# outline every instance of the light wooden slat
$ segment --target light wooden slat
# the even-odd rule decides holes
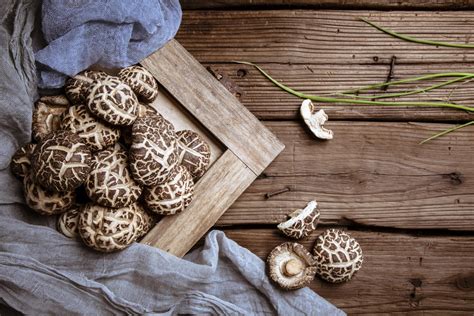
[[[474,311],[474,236],[462,237],[419,237],[402,234],[350,231],[361,245],[365,260],[361,269],[352,281],[339,285],[332,285],[317,279],[310,286],[314,291],[351,315],[358,314],[391,314],[458,315],[472,315]],[[225,229],[226,235],[264,259],[274,246],[289,240],[280,236],[275,229]],[[308,249],[312,248],[316,236],[324,230],[318,229],[308,240],[302,242]]]
[[[310,199],[316,199],[320,204],[322,222],[328,224],[357,225],[370,225],[396,228],[474,230],[474,127],[468,127],[423,145],[417,144],[434,133],[452,126],[447,124],[359,122],[329,122],[326,126],[334,131],[334,140],[320,141],[313,138],[300,122],[268,122],[267,126],[285,143],[286,149],[249,188],[224,215],[217,224],[223,225],[264,223],[268,224],[283,221],[292,210],[303,207]],[[287,187],[292,191],[266,199],[264,194],[280,190]]]
[[[195,187],[194,196],[196,197],[184,212],[176,215],[165,217],[145,236],[141,243],[157,247],[175,255],[181,257],[213,226],[216,221],[237,198],[252,182],[257,177],[236,155],[228,149],[214,164],[197,183]]]
[[[243,107],[233,95],[229,92],[176,41],[172,39],[168,44],[141,62],[174,97],[205,127],[252,170],[256,175],[260,174],[277,155],[283,150],[283,146],[248,110]]]

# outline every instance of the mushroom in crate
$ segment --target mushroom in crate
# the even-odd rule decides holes
[[[78,229],[78,224],[81,208],[78,204],[69,210],[63,213],[58,217],[56,226],[57,230],[67,237],[72,238],[76,238],[79,236]]]
[[[23,178],[29,174],[31,166],[31,156],[37,144],[28,143],[17,150],[11,159],[10,168],[13,174],[19,178]]]
[[[306,237],[313,231],[315,230],[320,218],[320,213],[317,208],[317,201],[310,201],[304,209],[299,209],[295,211],[289,215],[290,219],[286,221],[281,223],[277,226],[279,230],[287,236],[292,238],[299,239]]]
[[[158,95],[158,84],[152,74],[143,67],[136,65],[122,69],[118,74],[119,78],[126,84],[130,86],[137,96],[140,99],[147,103],[154,101]]]
[[[323,279],[332,283],[339,283],[349,281],[357,271],[361,268],[363,261],[362,249],[357,241],[348,233],[338,229],[329,229],[318,236],[313,249],[313,253],[315,257],[318,275]]]
[[[75,104],[85,103],[87,99],[88,91],[92,84],[96,81],[101,81],[106,79],[110,76],[106,73],[102,71],[86,70],[86,71],[80,73],[73,77],[68,79],[65,86],[65,91],[66,95],[71,102]]]
[[[185,166],[189,171],[194,179],[199,179],[206,171],[210,163],[210,157],[211,155],[210,148],[206,141],[196,132],[189,130],[181,130],[176,133],[178,144],[179,163]]]
[[[62,95],[57,95],[55,96],[43,96],[36,103],[33,111],[32,126],[32,133],[34,140],[39,142],[51,133],[60,129],[61,116],[67,109],[70,104],[67,98]]]
[[[302,288],[306,286],[315,278],[316,270],[314,259],[309,251],[302,245],[298,243],[287,242],[280,245],[273,249],[267,258],[267,266],[270,278],[283,289],[288,290],[293,290]]]

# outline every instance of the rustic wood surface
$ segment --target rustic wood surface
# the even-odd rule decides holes
[[[295,1],[292,5],[307,10],[292,10],[287,1],[242,1],[230,3],[226,1],[183,2],[185,8],[210,9],[184,11],[183,24],[176,38],[192,55],[215,72],[226,75],[241,92],[240,101],[283,141],[287,148],[244,193],[217,224],[232,238],[263,258],[278,244],[287,240],[280,235],[275,227],[290,211],[305,205],[309,199],[316,198],[321,203],[322,225],[304,244],[310,248],[317,234],[327,227],[341,227],[349,230],[361,243],[366,259],[362,269],[352,282],[341,285],[332,285],[316,280],[311,286],[315,291],[350,314],[388,314],[474,315],[474,194],[473,175],[474,127],[469,127],[445,137],[423,145],[417,143],[436,132],[474,118],[468,113],[439,109],[392,108],[322,104],[330,119],[326,126],[335,132],[335,140],[316,141],[300,122],[297,112],[301,101],[278,90],[251,67],[232,63],[234,59],[257,62],[277,79],[297,89],[315,94],[327,94],[387,79],[392,56],[396,57],[392,80],[428,73],[447,71],[471,72],[474,50],[431,47],[395,40],[356,20],[360,15],[401,32],[429,39],[468,43],[474,33],[474,11],[414,11],[320,10],[320,8],[398,9],[402,8],[443,9],[471,8],[473,1],[384,1],[359,0]],[[468,105],[473,104],[474,81],[426,95],[410,96],[406,100],[447,100]],[[291,190],[267,199],[264,194],[285,189]],[[391,87],[388,92],[399,91]]]

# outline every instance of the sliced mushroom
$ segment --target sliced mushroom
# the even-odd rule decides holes
[[[318,275],[323,279],[332,283],[337,283],[349,281],[357,271],[361,268],[363,261],[362,249],[357,241],[348,233],[338,229],[328,229],[317,237],[313,251],[315,257]]]
[[[314,113],[315,107],[309,98],[303,101],[303,102],[300,108],[300,113],[304,120],[304,121],[311,131],[317,138],[324,139],[328,140],[333,138],[333,132],[323,127],[323,126],[328,119],[328,117],[324,110],[322,109]]]
[[[286,290],[293,290],[302,288],[306,286],[314,279],[316,272],[315,262],[311,254],[301,244],[288,242],[280,245],[273,249],[269,256],[267,258],[267,265],[269,273],[271,279],[281,287]]]
[[[14,175],[20,178],[24,178],[30,172],[31,164],[31,156],[37,144],[28,143],[18,149],[12,157],[10,165],[11,170]]]
[[[32,134],[34,139],[39,142],[45,138],[49,134],[60,129],[61,115],[65,112],[69,105],[69,101],[65,96],[61,95],[54,96],[47,96],[41,97],[35,105],[33,113],[32,124]]]
[[[289,215],[290,219],[286,221],[279,224],[278,227],[284,234],[290,237],[297,239],[303,238],[309,235],[313,231],[315,230],[320,218],[320,213],[317,209],[317,201],[310,201],[307,205],[303,210],[299,209]]]

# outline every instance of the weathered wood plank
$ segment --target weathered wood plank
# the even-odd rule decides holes
[[[474,8],[474,1],[470,0],[465,0],[461,1],[457,0],[386,0],[382,1],[378,0],[291,0],[209,0],[202,1],[187,0],[180,1],[183,9],[226,9],[251,8],[256,7],[260,8],[271,7],[278,7],[289,8],[294,7],[317,8],[344,9],[393,9],[435,9],[442,10],[465,9],[470,9]]]
[[[213,226],[216,221],[237,198],[252,182],[257,177],[238,157],[229,150],[227,150],[204,175],[196,184],[194,192],[194,196],[196,197],[184,212],[176,215],[165,217],[144,237],[141,243],[157,247],[180,257],[184,256],[201,237]]]
[[[351,315],[353,314],[404,313],[439,315],[471,315],[474,311],[474,241],[474,237],[419,237],[400,234],[352,231],[350,232],[359,242],[363,250],[365,260],[362,268],[351,282],[339,285],[333,285],[317,279],[310,286],[314,291]],[[276,229],[225,229],[226,235],[264,259],[273,247],[288,240],[280,235]],[[307,240],[302,242],[309,250],[313,245],[315,238],[323,229],[319,229]]]
[[[171,40],[162,48],[141,62],[167,90],[178,101],[206,128],[252,170],[258,176],[278,154],[283,150],[283,146],[276,137],[272,134],[229,92],[175,40]]]
[[[355,224],[402,228],[425,229],[474,230],[474,158],[474,127],[468,127],[423,145],[417,143],[436,132],[447,128],[450,124],[359,122],[329,122],[326,126],[334,131],[335,139],[328,141],[317,141],[299,122],[267,122],[267,126],[285,143],[286,149],[265,171],[264,176],[256,180],[217,223],[221,225],[267,223],[277,223],[285,219],[292,210],[303,207],[310,199],[316,199],[320,204],[322,214],[321,221],[328,224],[355,225]],[[281,190],[288,187],[291,191],[265,199],[265,193]]]
[[[390,61],[378,61],[370,65],[280,64],[264,64],[265,69],[276,79],[299,91],[324,96],[336,92],[345,91],[362,86],[385,81],[388,75]],[[265,78],[255,69],[249,66],[234,64],[205,64],[226,75],[239,86],[242,93],[240,100],[254,115],[261,119],[273,120],[292,119],[298,118],[299,108],[301,100],[280,90]],[[322,105],[329,115],[331,120],[362,120],[431,121],[456,121],[473,119],[474,115],[461,111],[438,108],[419,108],[401,107],[401,108],[344,104],[335,104],[323,103]],[[405,101],[430,101],[443,100],[470,106],[474,105],[474,82],[466,82],[461,84],[455,84],[425,93],[408,96],[397,99]],[[470,65],[457,63],[450,64],[438,64],[428,65],[424,64],[402,65],[395,64],[393,70],[394,80],[423,75],[428,73],[470,71]],[[390,87],[385,93],[391,93],[427,87],[440,81],[439,79],[427,82]],[[374,92],[381,94],[385,92],[379,90]]]

